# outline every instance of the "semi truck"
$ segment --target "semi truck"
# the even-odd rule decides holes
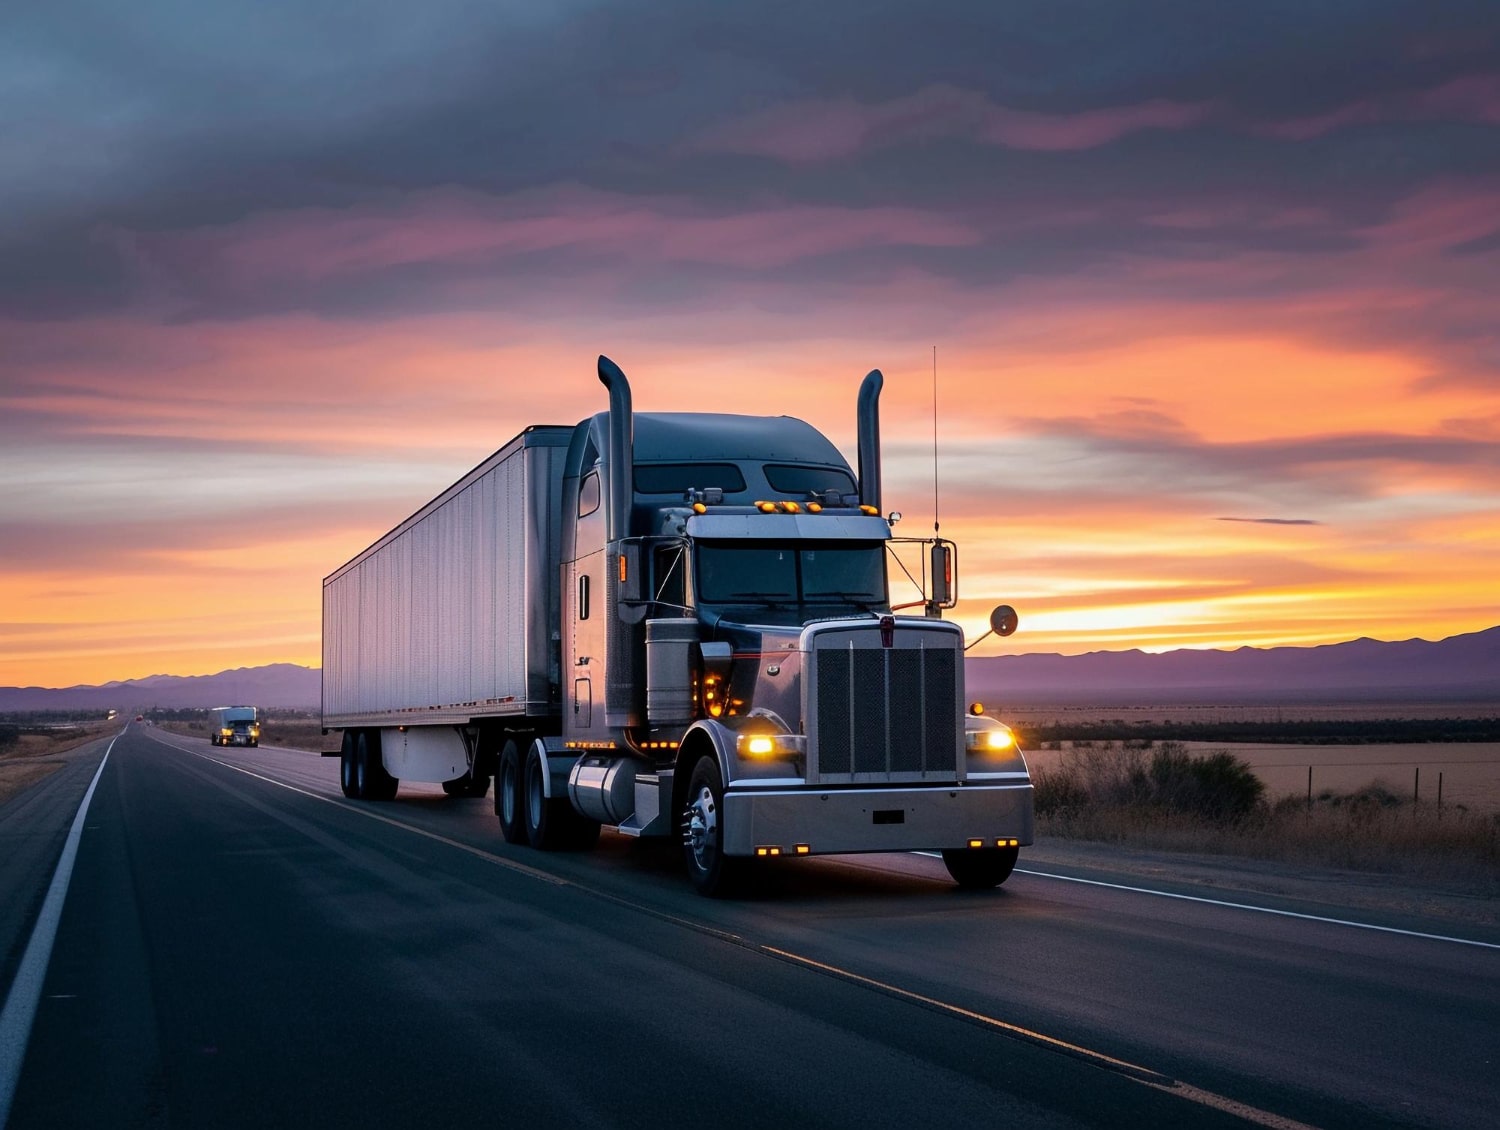
[[[484,797],[494,779],[494,808],[504,840],[544,850],[592,848],[605,826],[627,836],[677,838],[693,885],[707,896],[729,895],[772,859],[869,852],[934,851],[960,887],[987,888],[1004,882],[1033,836],[1033,785],[1013,731],[964,697],[964,632],[941,613],[957,604],[956,547],[944,539],[897,539],[882,506],[879,435],[880,370],[865,376],[857,400],[857,472],[828,438],[802,419],[698,412],[636,413],[624,371],[599,356],[609,407],[571,426],[533,425],[323,580],[322,727],[341,732],[340,779],[344,796],[369,802],[394,798],[400,780],[440,783],[451,796]],[[892,607],[890,579],[906,573],[921,599]],[[991,616],[991,630],[1009,635],[1017,617],[1003,604]],[[916,572],[901,562],[899,550],[919,557]]]
[[[211,742],[217,746],[258,746],[260,731],[257,710],[254,706],[241,705],[211,708],[209,722]]]

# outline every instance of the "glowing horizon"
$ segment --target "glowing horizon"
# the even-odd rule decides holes
[[[787,26],[763,12],[752,37],[733,12],[599,30],[584,13],[539,12],[524,25],[464,8],[419,29],[371,12],[363,46],[333,63],[292,13],[257,13],[287,35],[239,37],[231,16],[193,13],[172,48],[145,12],[128,58],[81,27],[37,16],[0,204],[0,685],[64,686],[319,659],[320,580],[531,423],[571,424],[606,407],[593,359],[607,353],[630,375],[637,410],[800,415],[852,456],[858,380],[881,367],[885,508],[904,512],[898,536],[932,532],[934,422],[941,531],[960,545],[960,622],[972,639],[999,601],[1019,609],[1019,633],[979,644],[971,655],[1439,638],[1500,625],[1500,361],[1493,309],[1500,279],[1500,15],[1480,29],[1440,5],[1355,35],[1335,13],[1303,13],[1294,38],[1272,13],[1248,13],[1241,56],[1208,16],[1174,11],[1180,50],[1164,58],[1145,13],[1075,29],[1081,46],[1060,47],[1045,16],[973,15],[988,34],[948,34],[916,5],[850,43],[838,1]],[[262,91],[299,90],[306,101],[240,100],[194,76],[243,67]],[[485,66],[436,68],[424,59],[480,43]],[[583,84],[525,61],[567,57]]]

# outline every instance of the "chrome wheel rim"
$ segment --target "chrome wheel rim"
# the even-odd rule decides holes
[[[707,872],[712,868],[717,852],[717,836],[718,832],[716,803],[711,789],[705,784],[687,807],[684,838],[694,864],[700,871]]]

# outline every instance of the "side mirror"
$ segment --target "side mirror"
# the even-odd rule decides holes
[[[954,556],[952,544],[937,541],[930,550],[931,588],[930,605],[936,607],[952,607],[956,602],[956,590],[954,574]]]
[[[992,611],[989,621],[992,631],[997,635],[1004,637],[1014,633],[1018,626],[1018,615],[1012,606],[1006,605],[999,605]]]

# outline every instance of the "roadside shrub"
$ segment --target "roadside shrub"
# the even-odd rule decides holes
[[[16,725],[7,723],[0,723],[0,749],[5,749],[15,745],[19,742],[20,734],[20,727]]]
[[[1191,756],[1180,743],[1167,742],[1152,750],[1147,743],[1128,742],[1122,747],[1112,743],[1076,745],[1056,768],[1049,770],[1038,769],[1034,776],[1036,811],[1041,815],[1108,809],[1139,809],[1176,814],[1212,823],[1239,821],[1258,810],[1265,788],[1249,765],[1225,751],[1202,756]]]
[[[1052,769],[1039,768],[1032,773],[1035,812],[1040,816],[1050,816],[1085,807],[1089,802],[1089,795],[1076,774],[1065,766]]]

